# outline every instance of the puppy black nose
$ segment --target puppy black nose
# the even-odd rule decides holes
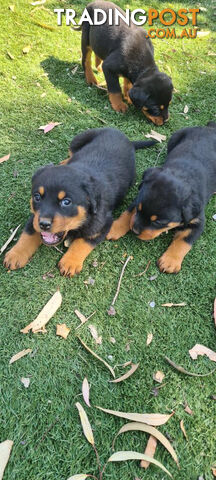
[[[50,230],[51,226],[51,221],[47,219],[43,219],[39,221],[39,225],[41,229],[41,230],[48,231]]]

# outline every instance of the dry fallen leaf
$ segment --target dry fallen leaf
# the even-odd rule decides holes
[[[72,75],[76,75],[75,74],[79,66],[77,64],[71,71]]]
[[[9,244],[13,239],[16,234],[17,230],[19,229],[20,225],[18,225],[14,230],[8,239],[5,243],[1,248],[0,253],[2,254]]]
[[[7,53],[8,57],[12,60],[16,59],[15,58],[8,50]]]
[[[182,431],[184,436],[186,439],[187,441],[188,439],[187,434],[185,429],[183,420],[181,420],[180,423],[180,427]]]
[[[176,303],[178,304],[172,303],[167,303],[161,304],[161,306],[168,307],[182,307],[188,305],[184,302],[180,303]]]
[[[13,13],[14,12],[15,6],[16,5],[10,5],[9,7],[9,11],[10,9]]]
[[[114,344],[116,343],[116,339],[114,337],[110,337],[110,341],[113,345]]]
[[[65,323],[63,324],[57,324],[56,327],[56,335],[63,337],[65,339],[66,339],[71,329],[67,327]]]
[[[152,333],[148,333],[147,340],[146,339],[146,344],[147,346],[150,345],[153,339],[153,334]]]
[[[20,380],[22,384],[23,384],[25,388],[28,388],[30,384],[30,378],[22,377]]]
[[[150,435],[148,440],[144,454],[153,458],[155,453],[157,444],[157,440],[154,436]],[[149,467],[150,463],[150,462],[145,460],[141,460],[140,464],[141,468],[147,469]]]
[[[163,372],[161,371],[157,371],[157,372],[153,374],[153,379],[159,383],[163,383],[162,382],[165,376]]]
[[[197,31],[197,37],[202,37],[206,36],[210,34],[210,31]]]
[[[78,401],[76,404],[75,404],[79,412],[80,419],[82,426],[84,434],[86,438],[90,444],[94,445],[94,439],[92,429],[86,413],[82,406]]]
[[[59,125],[63,122],[50,122],[50,123],[43,126],[41,126],[40,125],[39,130],[43,130],[45,134],[52,130],[54,127]]]
[[[177,456],[174,449],[169,441],[159,430],[152,426],[142,423],[136,422],[133,422],[123,425],[115,437],[112,446],[113,450],[116,439],[120,434],[125,433],[129,431],[141,431],[149,434],[154,437],[161,442],[161,443],[168,451],[178,466],[179,466],[179,464]]]
[[[193,415],[193,411],[192,411],[187,403],[186,404],[184,410],[184,411],[190,415]]]
[[[196,359],[199,355],[203,356],[204,355],[208,356],[208,358],[212,361],[216,362],[216,352],[213,351],[205,346],[200,344],[196,344],[193,348],[189,350],[189,353],[192,359]]]
[[[0,480],[2,480],[4,472],[5,469],[8,462],[13,445],[13,441],[9,440],[6,440],[0,443]]]
[[[80,327],[92,317],[96,312],[95,310],[91,315],[88,315],[90,316],[86,318],[82,313],[77,310],[74,311],[74,312],[80,320],[81,322],[82,323],[75,328],[78,329]]]
[[[31,48],[31,45],[28,45],[24,47],[22,51],[24,55],[25,54],[28,54]]]
[[[161,142],[166,140],[166,135],[163,135],[153,130],[151,130],[150,134],[146,134],[145,137],[148,138],[152,138],[156,140],[161,143]]]
[[[112,367],[104,360],[100,357],[94,352],[83,342],[79,336],[77,336],[77,337],[86,350],[90,352],[93,356],[103,363],[110,371],[113,377],[115,378],[115,373]]]
[[[144,414],[127,412],[123,412],[107,409],[97,406],[95,407],[106,413],[137,422],[146,423],[144,424],[155,426],[163,425],[164,424],[173,416],[174,412],[168,415],[164,414]]]
[[[176,364],[171,360],[167,357],[166,356],[164,357],[166,360],[173,368],[182,373],[190,376],[201,377],[205,377],[211,375],[213,372],[214,374],[215,369],[209,372],[210,373],[203,374],[199,374],[190,372],[186,370],[181,366]]]
[[[88,407],[90,407],[91,406],[89,400],[89,395],[90,389],[88,381],[86,377],[85,377],[82,384],[82,390],[83,398]]]
[[[2,163],[8,160],[9,160],[10,156],[10,154],[8,154],[0,158],[0,163]]]
[[[47,1],[45,0],[38,0],[34,2],[31,2],[31,5],[36,6],[37,5],[41,5],[45,3]]]
[[[44,328],[46,324],[53,316],[56,312],[60,306],[62,302],[62,296],[59,290],[57,290],[53,296],[50,299],[33,322],[32,322],[23,329],[19,331],[23,333],[28,333],[31,328],[33,333],[36,333],[40,331]]]
[[[108,462],[122,461],[133,460],[144,460],[149,461],[149,462],[154,464],[159,467],[164,471],[172,478],[172,476],[169,472],[161,463],[154,459],[148,456],[147,455],[132,451],[118,451],[120,452],[115,452],[108,460]]]
[[[84,480],[92,475],[86,474],[77,474],[75,475],[74,475],[68,478],[67,480]]]
[[[91,334],[94,339],[96,343],[97,344],[101,344],[102,342],[102,336],[98,336],[98,334],[95,326],[91,324],[89,326],[88,324],[89,331],[90,329]]]
[[[139,363],[137,364],[132,364],[131,369],[126,373],[120,377],[114,380],[109,381],[112,383],[118,383],[123,381],[130,377],[137,369],[139,367]]]
[[[187,114],[189,110],[189,109],[188,105],[185,105],[184,110],[184,114]]]
[[[32,349],[25,349],[12,356],[9,362],[9,364],[11,364],[28,354],[32,352]]]

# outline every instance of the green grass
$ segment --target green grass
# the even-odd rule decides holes
[[[204,232],[184,261],[182,270],[177,276],[160,274],[155,263],[171,241],[172,233],[157,239],[151,243],[140,242],[131,233],[117,243],[103,242],[88,258],[81,274],[71,280],[60,276],[57,266],[61,253],[43,246],[24,269],[9,273],[1,266],[0,276],[1,294],[1,332],[0,409],[1,413],[0,440],[13,439],[14,446],[3,480],[56,480],[65,480],[73,474],[83,472],[94,474],[97,470],[93,451],[83,436],[75,403],[81,401],[81,384],[86,375],[91,385],[91,404],[124,411],[168,413],[175,409],[175,415],[159,430],[170,435],[179,458],[181,467],[180,472],[165,449],[159,445],[155,457],[168,468],[176,480],[195,480],[202,475],[207,480],[212,480],[211,467],[216,461],[215,436],[215,403],[210,397],[215,393],[215,375],[203,378],[188,377],[174,371],[164,360],[164,354],[191,371],[205,373],[215,366],[204,356],[193,362],[187,352],[196,343],[201,343],[215,350],[215,330],[212,318],[215,282],[215,225],[211,217],[216,211],[213,197],[206,208],[206,226]],[[1,22],[0,39],[3,44],[0,63],[1,121],[0,157],[11,151],[11,160],[1,165],[1,245],[5,242],[13,228],[20,223],[23,227],[29,215],[29,203],[32,173],[40,166],[50,162],[57,164],[66,157],[69,144],[74,135],[85,129],[107,125],[119,128],[131,139],[140,139],[153,128],[135,108],[131,107],[126,115],[118,115],[111,109],[105,92],[86,85],[80,62],[80,34],[65,26],[49,31],[34,24],[33,20],[56,27],[56,16],[51,15],[54,8],[72,6],[67,2],[46,0],[45,9],[36,9],[23,0],[10,1],[16,6],[13,13],[8,7],[10,2],[3,0],[0,7]],[[155,56],[160,69],[171,75],[176,90],[170,110],[171,118],[165,126],[157,129],[168,137],[177,129],[185,126],[204,125],[215,116],[215,57],[207,54],[214,49],[214,16],[213,1],[201,4],[207,8],[198,18],[201,29],[210,31],[209,36],[193,40],[154,40]],[[103,345],[96,347],[85,324],[78,333],[97,353],[114,366],[130,360],[141,363],[139,369],[129,380],[117,385],[109,383],[110,376],[106,368],[85,351],[76,338],[78,320],[74,313],[76,308],[87,316],[97,310],[91,321],[103,338]],[[110,456],[112,439],[124,421],[92,408],[88,411],[99,453],[103,463]],[[62,306],[48,325],[47,335],[22,335],[19,330],[33,319],[58,287],[63,295]],[[104,478],[128,480],[136,476],[148,480],[162,480],[167,476],[153,465],[146,471],[141,471],[137,461],[109,465]],[[162,145],[137,154],[137,184],[144,169],[164,161],[165,148],[157,160]],[[128,433],[117,439],[116,450],[129,450],[144,451],[147,438],[145,434]],[[110,317],[107,312],[115,293],[125,254],[134,256],[126,269],[116,307],[116,316]],[[159,9],[170,6],[174,9],[197,6],[196,2],[170,3],[146,0],[144,8],[155,7]],[[156,398],[152,393],[155,383],[151,375],[161,369],[165,374],[164,386]],[[9,367],[9,359],[15,353],[30,346],[36,354],[32,357],[28,356]],[[64,322],[72,329],[66,342],[55,335],[55,324]],[[46,136],[37,128],[51,121],[62,123]],[[166,309],[160,305],[166,302],[187,302],[187,307]],[[137,185],[130,192],[116,214],[120,213],[137,191]],[[20,377],[31,377],[30,388],[24,389]],[[183,418],[189,441],[184,439],[179,425]],[[195,414],[191,417],[183,411],[186,400]],[[151,263],[147,274],[138,276],[150,259]],[[145,346],[148,332],[154,335],[151,345]],[[43,274],[51,270],[55,277],[43,280]],[[75,4],[80,14],[85,3],[80,1]],[[90,276],[96,281],[93,286],[84,283]],[[26,56],[22,51],[27,44],[32,47]],[[130,7],[144,7],[137,1],[132,1]],[[185,104],[190,108],[187,115],[182,114]],[[116,368],[117,377],[123,373],[122,368]],[[116,337],[116,344],[110,343],[110,336]],[[57,418],[58,420],[44,437],[45,433]],[[77,64],[78,68],[74,75],[70,72]],[[156,280],[150,282],[149,277],[156,274]],[[156,304],[154,309],[148,305],[152,300]],[[120,5],[126,9],[126,3],[121,0]],[[125,351],[129,341],[130,351]],[[15,57],[12,61],[7,52]],[[98,267],[92,265],[97,259]]]

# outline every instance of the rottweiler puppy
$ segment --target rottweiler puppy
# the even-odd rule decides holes
[[[156,238],[162,233],[174,228],[177,229],[172,243],[158,261],[158,265],[161,272],[176,273],[180,271],[183,259],[190,250],[193,244],[199,237],[203,231],[205,222],[205,207],[210,197],[216,190],[216,123],[211,122],[205,127],[191,127],[179,130],[171,137],[168,143],[168,153],[167,158],[163,166],[150,168],[144,172],[138,195],[134,201],[124,213],[113,224],[107,238],[115,240],[121,237],[130,229],[142,240],[150,240]]]
[[[51,164],[38,169],[32,179],[31,215],[17,243],[6,255],[4,261],[5,267],[13,270],[24,267],[41,244],[49,246],[57,245],[68,236],[72,243],[60,261],[59,268],[62,275],[72,276],[82,270],[84,260],[97,245],[104,240],[113,222],[112,211],[122,200],[135,179],[135,150],[153,145],[154,141],[144,141],[130,142],[124,134],[117,130],[109,128],[102,129],[91,129],[76,136],[70,146],[71,156],[61,165],[56,166]]]
[[[87,22],[83,22],[82,27],[77,29],[82,29],[82,63],[85,74],[86,80],[88,84],[97,84],[91,65],[91,55],[93,50],[96,56],[96,65],[98,68],[103,59],[102,69],[104,73],[108,89],[109,99],[114,110],[118,112],[125,112],[128,107],[122,100],[121,88],[119,82],[119,76],[124,77],[124,93],[125,99],[132,103],[144,113],[144,115],[156,125],[163,125],[168,119],[168,107],[171,100],[173,87],[171,79],[164,73],[160,72],[154,61],[154,53],[153,46],[147,32],[131,23],[129,27],[121,18],[119,24],[108,25],[108,21],[101,25],[91,25]],[[97,0],[86,7],[91,18],[94,22],[94,9],[102,8],[108,16],[108,9],[117,10],[124,13],[121,9],[112,2]]]

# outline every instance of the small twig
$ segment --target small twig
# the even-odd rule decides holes
[[[124,273],[125,267],[126,269],[127,264],[131,258],[131,256],[129,256],[123,266],[120,276],[118,284],[116,293],[111,304],[113,306],[115,303],[119,293],[120,289],[121,281]]]
[[[162,152],[166,146],[166,144],[164,144],[158,154],[158,155],[156,159],[155,165],[156,165],[160,156]]]
[[[57,246],[54,246],[55,249],[62,254],[63,254],[63,250],[62,252]]]
[[[42,443],[47,435],[54,426],[59,420],[59,417],[56,417],[56,418],[44,433],[40,440],[39,439],[36,445],[35,449],[37,449],[40,443]]]
[[[98,466],[99,472],[99,479],[102,480],[102,473],[100,459],[96,448],[94,444],[92,445],[95,452]]]
[[[151,263],[151,261],[149,260],[146,267],[144,271],[139,273],[139,274],[133,276],[138,277],[144,275],[147,271]]]

